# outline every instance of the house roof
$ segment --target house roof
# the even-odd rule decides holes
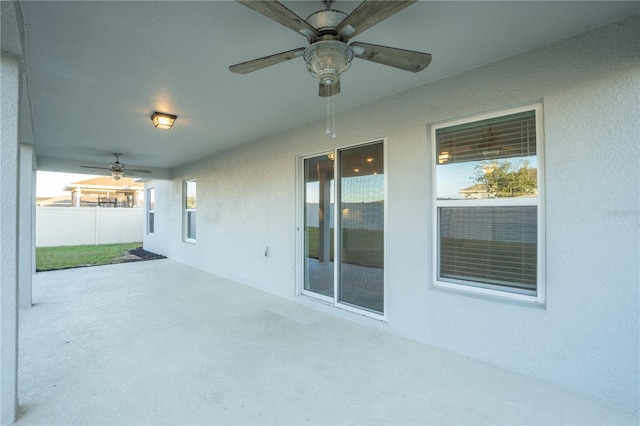
[[[124,177],[116,181],[110,177],[102,176],[94,178],[83,180],[67,184],[64,188],[64,191],[71,191],[77,188],[107,189],[114,190],[140,190],[144,188],[144,183],[137,181],[133,178],[128,177]]]
[[[475,185],[462,189],[457,192],[461,193],[486,193],[488,192],[488,188],[486,184],[475,184]]]
[[[197,1],[136,2],[2,1],[1,51],[20,56],[24,75],[20,123],[21,142],[34,144],[38,169],[82,173],[81,164],[103,167],[113,160],[113,152],[123,153],[122,160],[129,168],[151,170],[150,178],[171,178],[174,168],[287,129],[319,119],[318,133],[323,135],[326,100],[317,96],[318,82],[310,77],[301,57],[245,75],[232,74],[227,66],[308,45],[304,37],[234,1],[201,2]],[[337,127],[349,125],[341,119],[341,111],[492,62],[640,12],[640,2],[616,1],[493,2],[419,1],[356,36],[353,40],[431,53],[434,59],[426,69],[416,74],[357,59],[341,78],[342,92],[334,98]],[[166,132],[153,128],[150,116],[155,110],[178,115],[174,128]],[[286,6],[303,18],[325,6],[319,1],[285,1]],[[332,7],[349,13],[359,2],[339,0]]]

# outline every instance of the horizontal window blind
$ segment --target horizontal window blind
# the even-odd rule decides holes
[[[516,157],[527,157],[536,155],[536,132],[535,111],[532,110],[494,118],[442,128],[436,129],[437,155],[446,158],[446,164]]]
[[[440,235],[439,245],[440,253],[440,277],[535,291],[537,279],[537,206],[511,207],[439,207]]]

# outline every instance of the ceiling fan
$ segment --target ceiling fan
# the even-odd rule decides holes
[[[340,93],[340,74],[348,69],[353,58],[355,57],[412,72],[419,72],[431,63],[431,54],[358,42],[348,44],[348,40],[412,4],[418,0],[406,0],[388,1],[366,0],[359,4],[354,11],[349,14],[331,8],[332,0],[322,0],[325,9],[314,12],[305,21],[278,1],[236,0],[240,3],[308,38],[308,46],[229,66],[230,71],[239,74],[245,74],[292,59],[302,56],[311,75],[319,80],[319,97],[329,97]]]
[[[81,165],[81,167],[86,168],[102,170],[106,170],[110,171],[112,178],[117,181],[118,180],[125,176],[134,176],[138,174],[145,173],[152,173],[148,170],[134,169],[126,169],[124,164],[119,162],[119,158],[123,154],[117,153],[112,154],[116,157],[116,161],[114,163],[110,163],[109,167],[97,167],[93,166]]]

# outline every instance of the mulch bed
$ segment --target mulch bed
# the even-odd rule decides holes
[[[145,250],[141,247],[140,247],[124,252],[124,253],[122,258],[124,262],[145,261],[147,260],[166,259],[166,256],[161,255],[150,252]]]

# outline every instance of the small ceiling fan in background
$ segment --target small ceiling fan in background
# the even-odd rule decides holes
[[[236,0],[240,3],[283,25],[307,37],[309,46],[300,48],[229,66],[230,71],[239,74],[245,74],[292,59],[302,56],[311,75],[319,80],[319,97],[329,97],[340,93],[340,74],[349,68],[351,60],[355,57],[412,72],[419,72],[431,63],[431,54],[358,42],[348,44],[348,40],[412,4],[417,0],[406,0],[388,1],[366,0],[359,4],[355,10],[349,14],[331,8],[332,0],[321,0],[326,8],[313,13],[305,21],[278,1]]]
[[[125,168],[125,165],[119,162],[119,158],[123,154],[117,153],[112,154],[116,157],[116,161],[114,163],[110,163],[109,167],[97,167],[93,166],[81,165],[81,167],[85,168],[103,170],[107,170],[111,172],[111,176],[114,180],[118,180],[125,176],[130,177],[145,173],[152,173],[148,170],[134,169],[129,169]]]

